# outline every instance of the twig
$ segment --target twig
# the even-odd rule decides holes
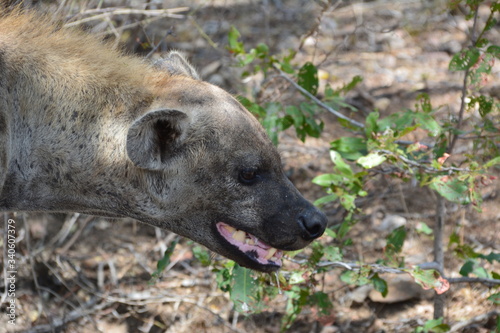
[[[115,31],[121,32],[125,31],[125,30],[133,28],[139,25],[147,25],[152,23],[165,17],[166,16],[157,16],[153,17],[150,17],[143,20],[137,21],[132,23],[119,26],[120,27],[115,27]],[[98,36],[106,35],[112,32],[108,31],[110,30],[106,30],[104,31],[98,32],[93,35]]]
[[[157,10],[149,9],[140,9],[122,8],[104,9],[100,10],[101,14],[99,14],[85,18],[72,22],[67,23],[63,26],[67,28],[75,26],[92,21],[105,19],[111,16],[118,15],[125,15],[136,14],[148,16],[157,16],[177,18],[185,18],[185,15],[181,15],[176,13],[183,12],[189,10],[189,7],[178,7],[180,8],[166,9],[155,9]]]
[[[378,152],[394,156],[402,161],[415,167],[423,169],[428,172],[430,173],[447,172],[470,172],[470,169],[466,168],[449,167],[445,167],[438,169],[423,164],[413,160],[411,160],[401,155],[395,153],[388,150],[381,149],[379,150],[375,150]]]
[[[72,311],[68,314],[63,315],[61,318],[54,318],[50,320],[50,324],[46,324],[35,326],[24,332],[27,333],[40,333],[58,331],[57,328],[59,328],[70,322],[77,320],[83,317],[87,317],[89,315],[105,308],[114,304],[110,302],[104,302],[95,306],[94,305],[98,299],[94,298],[85,303],[85,308],[79,308]]]
[[[446,209],[444,199],[441,195],[437,194],[437,201],[435,223],[433,234],[434,236],[434,243],[433,247],[434,251],[434,261],[438,266],[438,270],[444,275],[444,259],[443,242],[443,238],[445,218],[445,211]],[[445,295],[436,293],[434,296],[434,312],[433,316],[435,320],[444,316],[444,311]]]
[[[463,83],[461,91],[461,103],[459,111],[458,122],[456,128],[455,128],[458,133],[461,127],[462,127],[463,117],[465,110],[466,101],[467,93],[467,83],[470,70],[470,66],[465,70]],[[479,8],[476,8],[474,16],[473,24],[472,28],[471,35],[472,46],[475,46],[476,42],[476,38],[475,33],[478,17]],[[453,150],[458,139],[459,134],[454,134],[450,144],[448,148],[448,154],[452,154]]]
[[[461,331],[469,325],[481,322],[485,322],[489,320],[490,318],[495,317],[499,317],[500,315],[500,310],[494,310],[487,313],[476,316],[468,320],[457,323],[452,326],[448,332],[447,330],[448,333]]]
[[[274,64],[274,68],[279,72],[278,76],[284,79],[290,83],[298,90],[319,105],[337,117],[346,121],[355,126],[361,128],[365,128],[364,124],[361,123],[344,115],[337,111],[332,108],[320,100],[298,84],[284,72],[275,65]]]
[[[496,279],[485,278],[471,277],[460,277],[456,278],[447,278],[447,280],[451,283],[479,283],[492,287],[496,285],[500,285],[500,280]]]
[[[75,242],[78,239],[88,223],[96,217],[93,216],[89,216],[81,222],[79,228],[72,236],[65,245],[58,249],[56,251],[57,254],[61,254],[66,253],[69,249]],[[62,244],[63,240],[60,240],[59,243]]]
[[[189,16],[189,18],[190,22],[194,25],[201,37],[204,38],[211,47],[217,50],[218,49],[218,45],[207,35],[203,29],[196,21],[192,16]]]
[[[319,267],[337,267],[347,269],[347,270],[358,271],[362,268],[368,267],[375,273],[404,274],[411,273],[411,269],[405,269],[390,267],[378,264],[364,264],[352,262],[330,261],[321,261],[316,265]],[[443,278],[447,280],[450,284],[457,283],[480,283],[489,286],[500,285],[500,279],[477,278],[471,277],[448,278],[444,275],[440,266],[437,262],[428,262],[417,265],[418,268],[425,270],[433,269],[439,272]],[[292,258],[286,258],[290,261],[299,264],[303,264],[307,263],[307,259],[299,260]]]

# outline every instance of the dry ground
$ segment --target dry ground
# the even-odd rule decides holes
[[[230,25],[238,27],[248,48],[262,41],[272,46],[274,52],[300,48],[296,62],[313,61],[322,71],[322,84],[342,85],[356,75],[364,76],[363,84],[347,98],[362,110],[355,118],[362,121],[364,113],[376,108],[385,114],[413,106],[417,93],[424,90],[430,94],[434,105],[445,105],[437,116],[446,117],[458,112],[461,77],[446,70],[451,56],[467,42],[465,31],[469,25],[458,12],[453,15],[446,11],[444,1],[371,1],[362,3],[336,2],[325,11],[314,1],[241,1],[231,0],[197,1],[150,1],[150,8],[189,6],[189,16],[182,18],[165,18],[122,31],[116,28],[144,20],[145,15],[124,15],[87,22],[87,28],[97,35],[110,29],[128,50],[147,55],[151,45],[158,45],[158,50],[179,49],[187,54],[205,79],[222,86],[233,93],[248,93],[259,88],[262,78],[257,76],[242,82],[239,73],[225,47]],[[147,283],[159,259],[174,235],[130,220],[115,221],[79,215],[27,214],[25,219],[18,214],[11,215],[18,223],[17,325],[13,331],[0,316],[0,332],[264,332],[278,332],[286,301],[285,296],[277,296],[263,313],[244,318],[234,312],[228,296],[217,288],[214,274],[193,258],[189,241],[182,239],[173,256],[173,262],[158,283],[151,285]],[[385,275],[395,293],[390,303],[367,289],[344,286],[339,279],[340,269],[320,277],[318,289],[327,293],[334,304],[329,320],[318,322],[314,312],[306,308],[290,332],[410,332],[432,317],[432,292],[425,292],[400,276]],[[381,176],[368,183],[369,199],[360,203],[366,214],[350,233],[355,245],[347,248],[346,259],[373,262],[382,256],[385,232],[380,226],[391,217],[405,221],[410,231],[404,250],[409,265],[432,261],[432,239],[415,232],[415,226],[422,221],[432,227],[436,200],[432,193],[417,186]],[[309,182],[314,176],[331,171],[328,150],[330,141],[347,134],[330,114],[324,113],[326,125],[323,136],[300,143],[291,131],[282,134],[280,148],[285,166],[292,180],[310,200],[323,196],[322,190]],[[500,185],[496,183],[485,189],[484,213],[480,214],[469,208],[447,203],[446,235],[457,229],[465,241],[484,254],[500,251],[500,202],[498,196]],[[452,285],[446,297],[445,321],[452,325],[495,309],[486,299],[493,291],[482,285]],[[41,7],[65,18],[74,2],[43,2]],[[494,328],[494,318],[488,318],[458,332],[491,332]],[[294,97],[290,90],[260,95],[262,101],[282,100],[292,101]],[[446,273],[457,277],[461,262],[450,254],[446,254]],[[498,64],[485,91],[498,97],[500,90]],[[332,225],[341,222],[336,204],[324,207]],[[143,6],[139,1],[104,1],[104,6]],[[500,28],[492,32],[490,38],[500,44]],[[91,1],[78,6],[93,8],[97,5]],[[500,271],[499,264],[486,268]],[[88,16],[74,16],[73,22]]]

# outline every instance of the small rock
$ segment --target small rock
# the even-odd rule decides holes
[[[355,301],[353,302],[359,303],[363,303],[368,296],[368,294],[372,291],[373,287],[370,285],[364,285],[357,288],[351,292],[346,295],[346,300]]]
[[[333,326],[326,326],[322,328],[321,333],[334,333],[341,332],[339,327]]]
[[[380,98],[375,101],[375,103],[374,107],[378,110],[382,111],[386,110],[391,103],[391,100],[388,98]]]
[[[376,227],[377,230],[390,232],[399,227],[406,225],[407,221],[404,217],[397,215],[387,215],[382,221],[379,226]]]

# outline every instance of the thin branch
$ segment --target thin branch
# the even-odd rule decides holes
[[[189,19],[191,23],[192,23],[197,30],[203,39],[204,38],[211,47],[217,50],[218,48],[218,47],[217,43],[212,40],[207,34],[204,30],[196,21],[192,16],[189,16]]]
[[[157,10],[149,9],[144,10],[142,9],[118,8],[100,10],[100,14],[95,15],[72,22],[67,23],[63,26],[66,28],[83,24],[92,21],[105,19],[111,16],[118,15],[125,15],[136,14],[148,16],[159,16],[175,18],[185,18],[185,15],[181,15],[176,13],[183,12],[189,10],[189,7],[178,7],[180,8],[166,9],[155,9]]]
[[[443,242],[443,238],[446,210],[444,198],[438,194],[437,197],[436,209],[435,224],[433,232],[434,238],[433,251],[434,249],[434,262],[438,265],[438,269],[441,274],[444,274],[444,257]],[[444,316],[445,301],[446,299],[444,294],[437,292],[434,296],[434,309],[433,318],[436,319],[440,318]]]
[[[77,320],[83,317],[87,317],[91,314],[106,308],[114,304],[109,302],[104,302],[95,306],[94,305],[96,302],[96,297],[88,301],[85,305],[85,307],[79,308],[72,311],[68,314],[66,314],[59,318],[51,318],[49,324],[45,324],[32,327],[28,330],[24,332],[29,333],[34,333],[51,332],[55,331],[59,328],[70,322]]]
[[[444,167],[440,169],[437,169],[423,164],[413,160],[411,160],[401,155],[396,154],[393,152],[386,150],[381,149],[376,152],[380,152],[385,154],[394,156],[402,161],[415,167],[423,169],[428,172],[430,173],[447,172],[470,172],[470,169],[466,168],[448,167]]]
[[[337,111],[332,108],[320,100],[298,84],[284,72],[276,66],[273,67],[279,72],[278,76],[284,79],[290,83],[298,90],[319,105],[337,117],[346,121],[355,126],[361,128],[365,128],[364,124],[361,123],[344,115]]]
[[[366,264],[354,262],[328,261],[321,261],[316,265],[319,267],[336,267],[354,271],[358,271],[364,268],[368,267],[375,273],[402,274],[410,274],[412,269],[405,269],[390,267],[378,264]],[[443,278],[447,280],[450,284],[457,283],[480,283],[489,286],[500,285],[500,279],[477,278],[471,277],[447,278],[440,270],[439,265],[435,262],[427,262],[417,265],[418,268],[425,270],[433,269],[440,272]],[[307,263],[307,259],[286,258],[291,262],[302,265]]]
[[[465,70],[463,83],[461,91],[461,103],[459,111],[458,121],[457,125],[455,129],[458,130],[462,127],[464,113],[465,111],[467,92],[467,88],[468,78],[470,70],[470,66]],[[475,46],[476,42],[475,32],[478,19],[478,9],[477,7],[474,16],[473,25],[471,33],[471,38],[472,46]],[[460,134],[454,134],[451,142],[448,148],[448,154],[452,154],[454,148]]]
[[[469,277],[460,277],[456,278],[447,278],[447,280],[451,283],[479,283],[492,287],[496,285],[500,285],[500,280],[496,279],[487,278]]]

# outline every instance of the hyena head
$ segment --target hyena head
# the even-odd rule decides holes
[[[157,70],[170,72],[170,79],[163,85],[159,83],[160,96],[153,104],[153,108],[134,121],[128,131],[127,140],[127,154],[134,167],[140,170],[142,180],[151,202],[136,218],[145,222],[169,229],[204,245],[210,249],[235,261],[244,266],[261,271],[274,271],[280,267],[284,251],[301,249],[323,233],[327,223],[325,215],[306,200],[301,195],[284,174],[279,154],[256,119],[237,101],[228,93],[199,79],[197,74],[178,53],[173,52],[157,64]]]

